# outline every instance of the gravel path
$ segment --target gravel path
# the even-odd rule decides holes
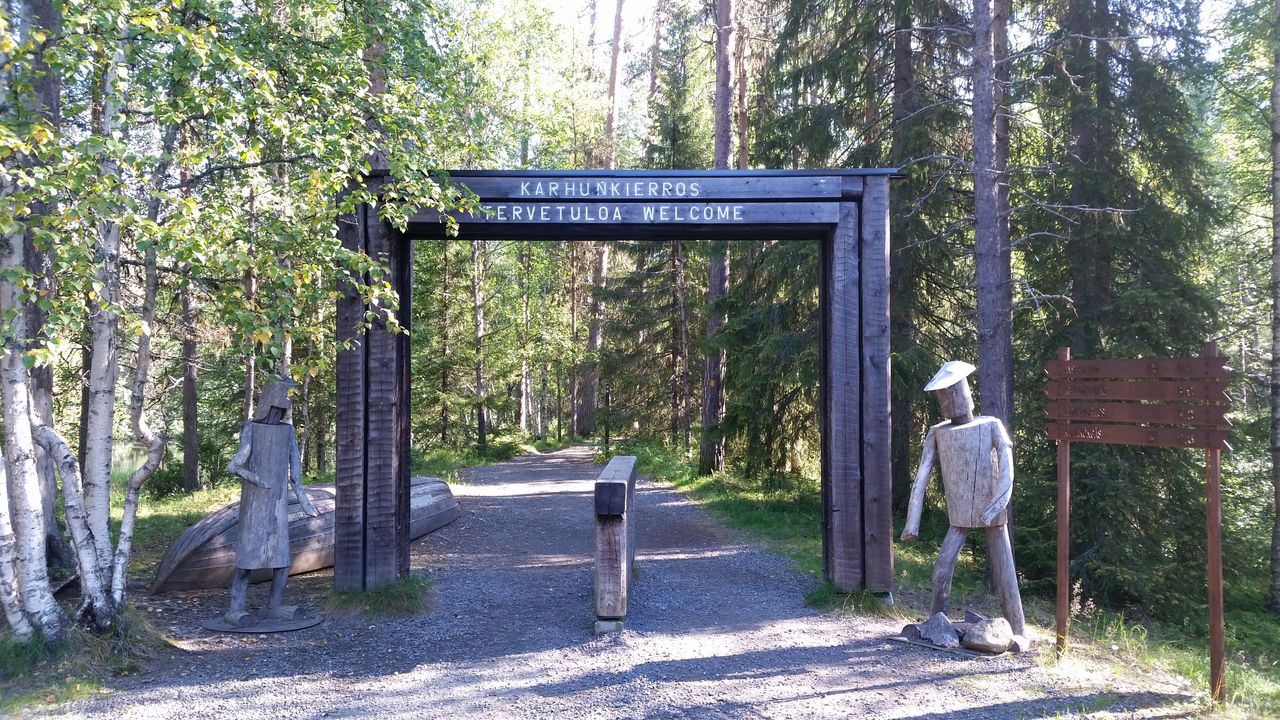
[[[1138,678],[1119,678],[1093,668],[1054,667],[1045,657],[1023,656],[976,660],[885,641],[901,627],[889,619],[833,617],[804,608],[803,599],[815,582],[716,522],[676,491],[642,480],[638,492],[638,571],[625,632],[593,637],[591,484],[599,470],[588,449],[576,448],[470,470],[455,491],[465,511],[461,519],[414,545],[414,568],[428,573],[435,584],[432,609],[418,617],[385,622],[332,618],[314,629],[269,636],[218,635],[194,628],[200,618],[222,612],[226,593],[172,595],[149,601],[149,610],[184,650],[138,676],[114,680],[109,693],[46,710],[93,718],[436,718],[902,718],[1171,717],[1186,710],[1187,688]],[[293,579],[289,602],[308,602],[332,581],[326,574]]]

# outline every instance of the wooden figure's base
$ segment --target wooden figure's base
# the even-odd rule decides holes
[[[293,619],[275,619],[259,615],[255,615],[256,622],[249,624],[234,624],[228,621],[224,615],[206,621],[201,624],[203,628],[218,632],[251,634],[260,633],[273,633],[294,631],[308,628],[318,625],[325,619],[321,616],[304,617]]]

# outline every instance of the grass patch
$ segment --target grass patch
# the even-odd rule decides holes
[[[807,595],[804,602],[807,607],[829,611],[839,614],[903,618],[907,617],[900,605],[887,603],[885,598],[875,593],[864,591],[852,593],[844,593],[837,590],[828,582],[824,582],[820,587]]]
[[[459,482],[459,469],[480,466],[503,461],[522,455],[555,451],[572,445],[569,441],[556,441],[552,437],[544,443],[524,433],[514,432],[492,437],[483,449],[478,446],[471,446],[464,448],[430,448],[425,450],[413,449],[411,461],[413,474],[439,477],[452,485]]]
[[[358,616],[381,619],[413,616],[428,608],[433,583],[421,575],[411,574],[406,579],[376,590],[344,592],[332,591],[324,601],[324,609],[328,614],[349,617]]]
[[[0,716],[9,716],[22,709],[49,703],[59,703],[102,692],[102,679],[109,677],[121,677],[137,672],[143,664],[172,647],[149,624],[143,614],[130,606],[126,608],[111,630],[101,635],[73,626],[68,631],[68,638],[62,646],[51,647],[38,640],[24,646],[9,636],[0,637]]]
[[[615,445],[614,454],[637,455],[641,473],[679,487],[726,525],[748,531],[771,550],[791,558],[802,572],[821,578],[821,495],[817,481],[792,477],[752,480],[727,472],[708,477],[697,477],[695,466],[658,440],[635,439]],[[1201,702],[1208,706],[1208,649],[1203,625],[1183,629],[1152,622],[1139,624],[1113,613],[1081,607],[1072,623],[1072,646],[1068,655],[1073,661],[1108,667],[1121,675],[1145,668],[1185,677]],[[1227,704],[1211,711],[1215,717],[1280,717],[1280,623],[1264,609],[1236,609],[1227,611]],[[908,618],[923,617],[929,608],[931,576],[938,549],[937,542],[920,541],[910,544],[895,543],[895,605],[889,608],[874,593],[840,593],[826,583],[806,597],[807,606],[851,614]],[[999,601],[987,593],[984,586],[985,551],[981,533],[973,533],[976,542],[965,547],[957,564],[952,590],[952,606],[971,608],[992,616],[1000,613]],[[1028,620],[1052,635],[1054,612],[1051,598],[1023,597]],[[1055,657],[1050,646],[1037,656],[1051,666]],[[925,527],[921,537],[942,537],[941,528]]]

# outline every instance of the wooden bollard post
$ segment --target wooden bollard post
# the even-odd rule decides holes
[[[635,551],[634,533],[635,521],[634,495],[636,479],[636,458],[632,456],[617,456],[612,459],[597,479],[594,490],[595,532],[596,537],[595,580],[596,623],[595,627],[597,634],[621,630],[626,616],[630,575]]]

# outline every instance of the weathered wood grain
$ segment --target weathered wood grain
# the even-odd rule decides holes
[[[629,584],[635,549],[634,530],[636,519],[634,496],[636,477],[636,458],[632,456],[614,456],[595,482],[595,498],[604,496],[614,498],[621,497],[623,506],[621,514],[595,514],[596,555],[595,560],[595,593],[597,620],[621,620],[626,618]],[[609,502],[607,509],[614,510],[613,503]]]
[[[891,459],[889,251],[888,177],[867,179],[861,202],[860,280],[861,298],[859,313],[861,333],[862,503],[865,587],[874,592],[889,592],[893,590],[892,485]]]
[[[368,347],[367,414],[367,453],[365,487],[365,590],[372,590],[394,583],[400,579],[398,556],[400,499],[398,495],[397,458],[396,396],[398,372],[395,336],[388,327],[385,309],[379,308],[367,334]],[[366,215],[366,231],[370,256],[387,267],[391,261],[391,229],[371,211]]]
[[[771,203],[724,201],[700,202],[656,202],[628,203],[612,202],[589,203],[539,200],[534,201],[486,202],[473,214],[452,213],[452,217],[462,224],[562,225],[742,225],[761,224],[782,225],[833,224],[837,222],[839,204],[835,202],[775,202]],[[441,223],[441,214],[433,209],[424,209],[413,214],[409,221],[415,223]]]
[[[1222,551],[1221,466],[1221,449],[1213,448],[1206,451],[1206,513],[1207,545],[1206,550],[1210,648],[1210,689],[1212,698],[1219,703],[1225,699],[1225,629]],[[1215,341],[1205,344],[1204,355],[1214,361],[1218,360],[1219,350]]]
[[[1046,434],[1050,439],[1082,442],[1176,448],[1230,449],[1227,443],[1229,431],[1216,428],[1179,428],[1159,426],[1138,426],[1051,422],[1046,424]]]
[[[1228,383],[1222,380],[1167,380],[1135,381],[1111,380],[1059,380],[1046,383],[1045,392],[1050,399],[1175,401],[1224,403],[1230,401],[1225,392]]]
[[[396,568],[398,578],[408,577],[410,563],[410,541],[412,537],[410,489],[411,483],[411,355],[412,283],[414,242],[392,227],[392,278],[399,302],[396,318],[403,332],[395,334],[396,370],[396,383],[394,391],[396,436],[393,460],[397,502],[395,536],[396,540]]]
[[[1227,408],[1223,405],[1163,404],[1142,404],[1134,402],[1117,402],[1053,401],[1046,405],[1045,411],[1047,419],[1097,423],[1110,423],[1117,422],[1204,426],[1225,428],[1231,426],[1226,417]]]
[[[1070,596],[1069,558],[1070,554],[1070,439],[1058,439],[1057,444],[1057,457],[1058,467],[1056,547],[1055,632],[1055,646],[1058,656],[1065,652],[1068,632]],[[1071,360],[1071,351],[1069,347],[1059,348],[1058,361],[1065,362]]]
[[[840,198],[842,190],[842,178],[837,176],[743,177],[697,177],[657,176],[638,178],[606,178],[587,176],[565,177],[477,177],[455,176],[450,181],[469,190],[483,200],[499,199],[580,201],[635,202],[745,200],[822,199]]]
[[[861,358],[860,345],[859,206],[854,203],[841,203],[840,220],[829,241],[829,286],[826,290],[827,305],[823,311],[827,352],[825,386],[827,447],[829,456],[827,464],[830,507],[828,532],[830,553],[829,578],[835,587],[844,593],[864,590],[865,582],[862,494]]]
[[[334,557],[334,584],[337,591],[358,591],[364,588],[364,497],[366,344],[363,334],[358,328],[364,317],[365,305],[353,283],[345,282],[338,287],[341,294],[336,311],[338,352],[336,362],[336,456],[335,469],[336,497]],[[343,249],[354,252],[365,252],[364,216],[368,208],[360,207],[356,214],[338,217],[337,230]]]
[[[1229,373],[1224,358],[1193,357],[1187,358],[1117,359],[1064,361],[1060,360],[1051,361],[1046,364],[1046,374],[1050,379],[1127,378],[1226,378]]]

